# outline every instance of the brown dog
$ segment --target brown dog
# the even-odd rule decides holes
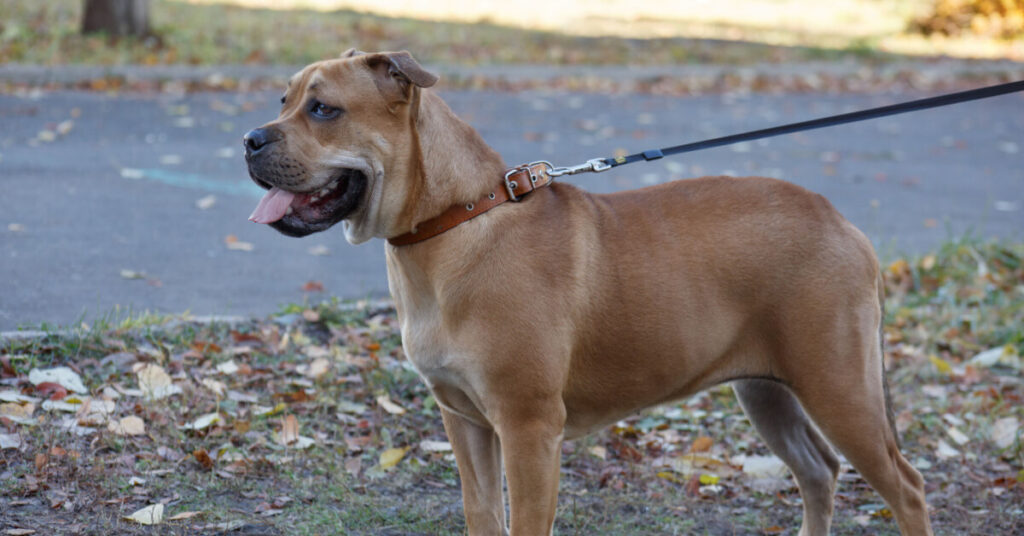
[[[427,88],[437,81],[405,52],[368,54],[349,51],[339,59],[311,64],[290,80],[279,119],[245,135],[246,157],[253,180],[270,190],[250,218],[298,237],[344,221],[347,240],[357,244],[374,237],[386,238],[388,274],[407,354],[437,399],[459,468],[469,534],[507,534],[501,476],[505,468],[513,535],[549,535],[555,515],[562,439],[582,436],[646,407],[669,402],[723,382],[731,382],[749,418],[772,450],[792,469],[804,500],[803,536],[828,534],[839,463],[826,440],[837,447],[887,502],[905,535],[931,535],[921,476],[901,455],[887,406],[880,341],[882,283],[871,243],[822,197],[785,182],[761,178],[701,178],[609,195],[593,195],[563,183],[544,187],[546,165],[514,172],[508,185],[501,157]],[[506,197],[505,186],[518,201],[490,207]]]

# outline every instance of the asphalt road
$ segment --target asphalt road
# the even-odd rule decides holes
[[[41,324],[66,325],[126,310],[201,314],[266,315],[284,304],[334,295],[346,298],[381,297],[387,293],[382,241],[349,246],[338,229],[296,240],[246,220],[262,192],[247,180],[241,149],[241,134],[277,115],[278,93],[109,95],[98,93],[58,92],[0,99],[0,331]],[[1024,96],[1012,95],[957,106],[701,152],[569,179],[594,192],[606,192],[707,174],[762,175],[781,177],[823,194],[870,237],[882,257],[926,251],[946,239],[967,234],[1024,239]],[[558,93],[445,92],[452,109],[476,127],[510,164],[544,158],[563,166],[624,150],[631,152],[921,97],[917,94],[704,96],[694,98]],[[307,294],[301,288],[309,281],[320,281],[327,292]]]

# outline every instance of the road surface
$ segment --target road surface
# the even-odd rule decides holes
[[[0,98],[0,331],[41,325],[60,326],[133,311],[229,315],[267,315],[285,304],[333,296],[359,298],[387,295],[382,241],[348,246],[339,228],[297,240],[246,220],[262,192],[248,181],[241,149],[241,134],[277,115],[279,93],[121,94],[54,92]],[[869,235],[882,257],[922,252],[969,232],[980,237],[1024,238],[1024,96],[1012,95],[961,105],[706,151],[567,179],[594,192],[607,192],[707,174],[764,175],[787,179],[828,197],[845,216]],[[595,157],[659,147],[916,98],[924,94],[830,95],[811,94],[679,97],[530,92],[477,92],[443,92],[447,102],[512,164],[543,158],[565,166]],[[322,283],[325,293],[302,291],[310,280]]]

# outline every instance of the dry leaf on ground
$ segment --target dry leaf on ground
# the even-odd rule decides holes
[[[282,428],[278,436],[278,443],[284,445],[288,445],[298,440],[299,434],[299,428],[297,418],[293,415],[288,415],[281,420]]]
[[[6,434],[0,433],[0,450],[9,449],[15,449],[20,448],[22,444],[22,440],[19,434]]]
[[[125,519],[134,521],[144,525],[155,525],[161,523],[163,519],[164,505],[158,503],[141,509],[128,516],[125,516]]]
[[[139,385],[144,397],[155,400],[164,398],[182,392],[180,387],[173,384],[171,378],[161,366],[154,364],[145,364],[136,372],[138,379]]]
[[[379,460],[379,465],[381,469],[385,470],[396,466],[402,459],[408,450],[408,448],[390,448],[381,453]]]
[[[34,386],[46,382],[56,383],[71,391],[82,394],[88,393],[87,389],[82,382],[81,377],[69,367],[57,367],[49,369],[32,369],[29,374],[29,380]]]
[[[208,389],[219,397],[223,397],[227,389],[227,385],[222,382],[208,378],[204,378],[201,382],[203,386]]]
[[[385,395],[381,395],[376,398],[376,402],[387,412],[394,415],[401,415],[406,413],[406,409],[393,402]]]
[[[195,419],[195,420],[180,427],[180,429],[187,430],[201,430],[209,427],[214,424],[222,421],[220,414],[215,412],[213,413],[205,414]]]
[[[428,452],[448,452],[452,451],[452,446],[450,442],[442,441],[425,440],[420,442],[419,446],[421,451]]]
[[[35,422],[32,416],[36,408],[35,404],[11,402],[12,403],[0,403],[0,416],[8,419],[16,423],[27,424]]]
[[[998,448],[1003,449],[1010,447],[1016,441],[1019,428],[1019,423],[1016,417],[1009,417],[998,419],[993,425],[990,436],[993,442]]]
[[[108,430],[118,435],[125,436],[129,436],[141,435],[145,433],[145,425],[143,420],[136,416],[128,416],[116,421],[111,421],[108,425]]]
[[[205,512],[199,511],[186,511],[174,515],[167,518],[168,521],[176,521],[180,520],[189,519],[203,514]]]

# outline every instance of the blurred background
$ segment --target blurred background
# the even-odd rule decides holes
[[[245,221],[262,192],[248,181],[241,149],[241,134],[276,117],[285,79],[308,62],[336,56],[351,46],[365,51],[406,49],[443,78],[435,89],[512,164],[544,158],[565,165],[958,90],[1024,78],[1024,0],[672,0],[467,1],[213,0],[0,0],[0,331],[111,321],[132,312],[208,315],[264,315],[311,300],[380,298],[387,294],[382,241],[351,247],[338,229],[297,240]],[[826,196],[872,239],[881,257],[923,252],[965,235],[1020,240],[1024,229],[1024,98],[1013,95],[970,104],[707,151],[570,179],[591,192],[608,192],[708,174],[774,176],[795,182]]]

